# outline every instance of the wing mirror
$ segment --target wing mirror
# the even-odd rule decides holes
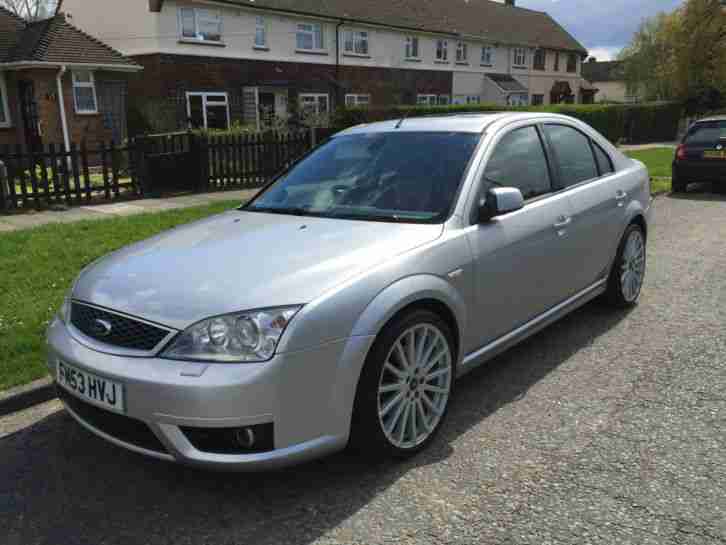
[[[491,188],[480,201],[478,218],[480,223],[484,223],[496,217],[522,209],[524,206],[524,199],[520,190],[516,188]]]

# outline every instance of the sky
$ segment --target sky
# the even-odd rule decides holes
[[[547,12],[572,34],[599,60],[611,60],[628,43],[643,19],[664,12],[669,12],[681,5],[683,0],[517,0],[516,6]]]

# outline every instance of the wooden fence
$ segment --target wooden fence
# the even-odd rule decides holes
[[[204,136],[192,133],[179,133],[138,137],[123,145],[105,143],[90,149],[86,144],[71,144],[69,151],[51,144],[40,150],[28,151],[18,147],[0,146],[0,212],[28,209],[42,209],[58,205],[69,206],[192,191],[198,192],[262,187],[279,172],[287,168],[330,134],[329,130],[314,129],[294,132],[249,134],[229,136]]]

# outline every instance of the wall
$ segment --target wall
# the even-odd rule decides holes
[[[626,82],[614,81],[610,81],[608,82],[593,82],[593,86],[597,88],[598,92],[595,97],[596,102],[610,101],[613,102],[627,102],[626,96],[628,96]]]
[[[0,128],[0,146],[5,145],[15,145],[22,142],[20,130],[20,115],[17,98],[17,81],[15,76],[15,72],[7,71],[3,72],[5,79],[5,85],[8,95],[7,100],[11,126],[7,128]]]
[[[342,66],[336,75],[336,67],[328,64],[312,64],[292,62],[277,62],[176,55],[147,55],[133,58],[145,67],[142,73],[130,76],[129,95],[132,108],[144,116],[159,116],[159,122],[166,126],[169,116],[174,128],[183,128],[186,117],[186,93],[191,91],[200,92],[228,92],[232,120],[243,120],[242,89],[248,86],[269,86],[276,84],[281,88],[289,90],[292,102],[300,92],[327,93],[334,104],[337,91],[336,80],[341,83],[340,97],[346,93],[371,94],[372,104],[415,103],[417,94],[452,94],[452,72],[396,69],[378,67]]]

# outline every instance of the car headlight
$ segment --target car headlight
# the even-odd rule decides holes
[[[68,325],[70,321],[71,315],[71,304],[72,288],[65,294],[63,302],[58,311],[58,318],[63,324]]]
[[[242,312],[210,318],[194,324],[178,335],[169,347],[163,351],[161,357],[172,359],[229,363],[262,362],[271,359],[274,354],[280,339],[290,321],[300,309],[300,305]]]

